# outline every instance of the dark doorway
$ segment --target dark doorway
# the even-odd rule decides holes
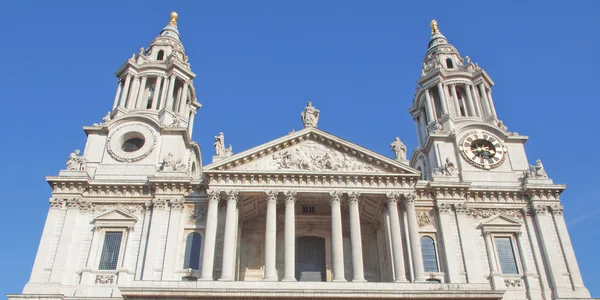
[[[298,237],[296,241],[296,262],[295,269],[296,273],[295,276],[298,281],[326,281],[325,256],[325,239],[323,238],[311,236],[305,236],[303,237]]]

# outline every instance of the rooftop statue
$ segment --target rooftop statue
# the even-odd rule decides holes
[[[319,118],[320,111],[319,110],[312,106],[312,102],[308,102],[307,105],[301,114],[302,121],[304,125],[305,129],[307,127],[317,127],[317,125]]]
[[[401,161],[405,161],[406,159],[406,147],[397,136],[394,142],[390,144],[391,149],[393,150],[395,155],[395,159]]]

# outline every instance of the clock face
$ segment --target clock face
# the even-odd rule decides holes
[[[475,131],[464,136],[460,143],[459,148],[463,158],[473,165],[480,168],[488,170],[499,166],[504,160],[506,156],[506,148],[500,139],[493,134],[483,131]]]

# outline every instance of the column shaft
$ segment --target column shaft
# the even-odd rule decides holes
[[[560,244],[563,250],[563,254],[565,259],[565,264],[569,272],[572,284],[575,290],[585,289],[585,288],[581,274],[576,258],[570,238],[566,225],[563,214],[563,208],[560,204],[551,206],[551,211],[553,215],[554,223]]]
[[[333,276],[333,281],[346,281],[344,275],[344,268],[343,245],[342,227],[341,208],[341,195],[337,192],[331,192],[331,214],[332,232]]]
[[[483,83],[480,83],[478,86],[481,94],[480,101],[481,99],[480,103],[482,103],[484,112],[484,116],[486,116],[491,114],[491,110],[489,108],[487,96],[485,87]]]
[[[124,89],[120,99],[119,106],[120,107],[125,108],[126,103],[128,98],[129,90],[130,88],[132,75],[130,74],[129,73],[126,77],[124,85]]]
[[[444,92],[443,86],[441,82],[438,82],[437,84],[438,92],[440,100],[441,107],[442,111],[441,115],[448,114],[449,114],[448,108],[447,107],[446,98]]]
[[[126,108],[129,109],[134,109],[135,107],[138,92],[140,84],[140,80],[141,80],[139,76],[134,76],[134,80],[133,80],[131,89],[129,95],[127,99]]]
[[[491,95],[491,91],[489,91],[487,92],[488,104],[489,106],[492,114],[497,118],[497,116],[494,103]]]
[[[285,246],[284,250],[285,272],[284,278],[281,281],[296,281],[295,274],[295,238],[296,240],[295,231],[295,208],[296,192],[287,192],[285,195],[285,231],[284,242]]]
[[[429,94],[429,90],[427,89],[423,92],[425,92],[426,102],[426,111],[428,119],[428,124],[436,120],[436,117],[435,108],[431,98]]]
[[[160,90],[161,90],[162,77],[161,76],[157,76],[154,88],[154,92],[152,100],[152,104],[151,109],[156,110],[158,106]]]
[[[235,253],[235,231],[237,227],[235,222],[236,218],[237,205],[239,198],[239,193],[236,191],[229,191],[228,195],[224,239],[221,276],[220,281],[232,281],[233,277]]]
[[[181,95],[180,100],[178,111],[180,113],[185,112],[185,109],[188,92],[188,86],[189,86],[187,82],[185,82],[183,86]]]
[[[419,121],[419,117],[415,117],[414,120],[416,128],[418,140],[418,143],[419,147],[423,147],[423,140],[421,132],[420,122]]]
[[[174,110],[173,104],[174,100],[174,87],[176,79],[176,77],[175,75],[171,75],[169,81],[169,87],[166,96],[167,101],[166,102],[166,108],[170,110]]]
[[[469,116],[474,117],[476,117],[477,116],[475,104],[472,97],[471,98],[471,94],[469,90],[469,86],[465,86],[465,95],[467,99],[468,106]]]
[[[353,282],[366,282],[364,275],[363,255],[362,248],[362,238],[360,220],[359,203],[360,197],[360,193],[349,193],[349,211],[350,223],[351,239],[352,253],[353,275]]]
[[[120,96],[121,90],[122,92],[123,83],[119,78],[117,91],[114,100],[113,108],[114,110],[117,106],[119,102]]]
[[[274,191],[267,192],[266,230],[265,233],[265,250],[264,265],[265,263],[264,279],[262,280],[269,281],[277,281],[276,262],[276,207],[278,195],[278,192]]]
[[[451,92],[455,108],[456,114],[456,116],[462,116],[460,109],[460,102],[457,96],[456,89],[456,87],[453,83],[450,87]]]
[[[400,222],[398,212],[398,205],[397,207],[398,196],[393,194],[387,194],[386,197],[388,213],[390,218],[390,226],[392,245],[392,251],[394,266],[395,282],[407,282],[406,278],[402,245],[402,239],[401,235]]]
[[[487,253],[490,269],[492,275],[498,273],[498,269],[494,252],[493,243],[492,244],[491,234],[487,232],[484,232],[484,235]]]
[[[146,99],[144,99],[145,89],[146,88],[147,76],[143,76],[141,80],[141,81],[135,107],[139,109],[141,109],[145,108],[146,103],[145,102]]]
[[[218,213],[218,208],[220,197],[220,191],[211,190],[208,194],[208,205],[206,223],[204,247],[202,262],[202,271],[200,280],[205,280],[212,281],[213,279],[214,253],[215,251]]]
[[[414,271],[414,281],[417,282],[425,281],[424,271],[421,248],[420,240],[414,202],[416,198],[413,194],[405,195],[405,207],[407,215],[408,226],[410,239],[411,250],[412,260]]]
[[[170,85],[171,77],[167,76],[164,79],[164,81],[161,89],[160,102],[159,110],[167,107],[168,90]]]
[[[190,115],[188,123],[188,130],[190,138],[192,137],[192,133],[194,122],[195,117],[195,113],[193,111]]]

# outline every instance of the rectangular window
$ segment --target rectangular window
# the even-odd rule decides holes
[[[518,274],[518,270],[513,247],[512,240],[510,237],[496,237],[495,240],[498,258],[500,264],[502,274]]]
[[[106,232],[102,251],[98,270],[116,270],[117,265],[119,256],[119,251],[120,249],[123,232]]]

